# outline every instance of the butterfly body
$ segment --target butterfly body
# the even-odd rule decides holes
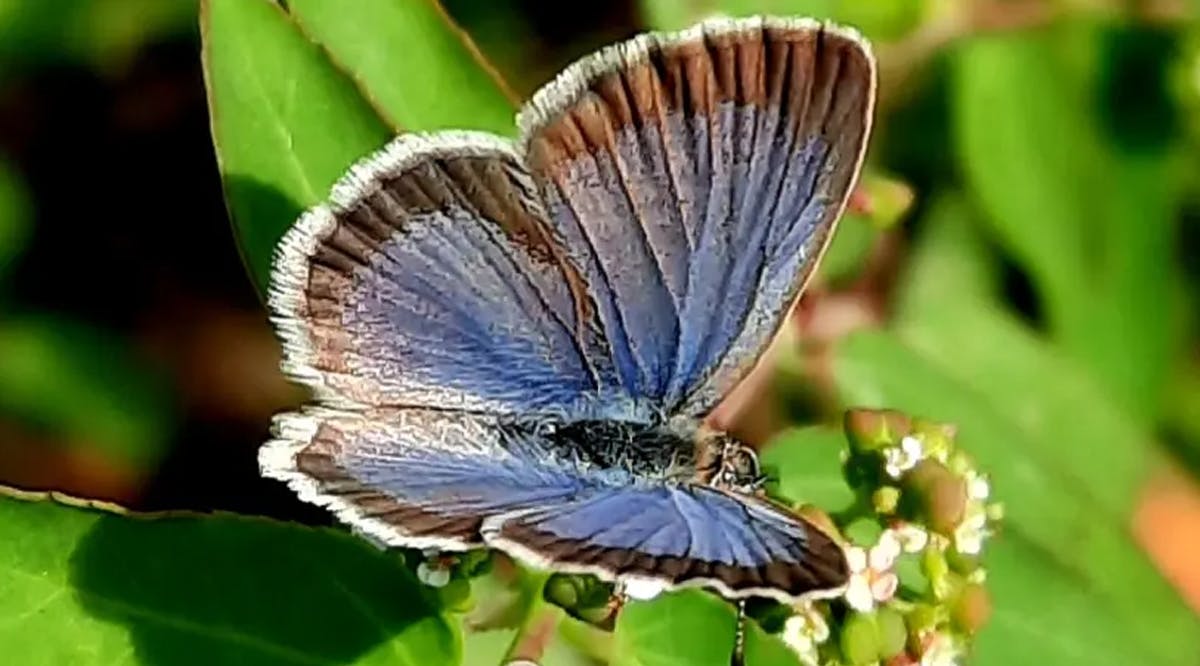
[[[581,467],[627,471],[631,478],[648,481],[682,482],[690,480],[696,473],[696,453],[695,430],[690,432],[678,426],[659,425],[628,421],[604,420],[586,420],[571,422],[542,421],[533,430],[540,433],[554,454],[574,459]]]
[[[841,546],[817,527],[763,497],[755,452],[728,436],[702,427],[705,417],[752,366],[785,320],[827,245],[858,174],[871,122],[875,85],[874,58],[855,32],[804,19],[712,19],[680,33],[644,35],[583,59],[540,90],[518,116],[518,141],[472,131],[405,135],[354,167],[334,189],[330,202],[308,211],[279,244],[269,304],[284,345],[284,370],[314,390],[317,405],[277,417],[274,438],[259,453],[263,474],[287,482],[302,499],[329,507],[340,519],[388,545],[456,550],[489,546],[536,565],[619,580],[650,578],[672,586],[703,585],[730,597],[767,596],[782,600],[836,594],[849,575]]]

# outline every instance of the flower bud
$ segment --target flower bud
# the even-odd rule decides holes
[[[956,430],[953,426],[925,420],[914,420],[912,424],[912,433],[920,438],[928,455],[936,459],[946,461],[955,448],[954,441]]]
[[[944,552],[935,548],[929,548],[922,553],[922,570],[929,582],[930,587],[933,591],[936,598],[944,598],[950,586],[950,579],[951,573]]]
[[[867,175],[864,184],[870,209],[869,214],[874,224],[881,229],[885,229],[897,223],[911,207],[915,198],[914,192],[911,186],[899,180],[891,179],[878,175]]]
[[[981,560],[979,556],[960,552],[955,548],[951,548],[946,551],[946,561],[950,569],[965,576],[978,569],[981,564]]]
[[[909,417],[902,413],[891,410],[851,409],[846,412],[844,418],[844,427],[853,449],[860,451],[871,451],[894,445],[904,436],[909,433],[911,425]]]
[[[990,597],[985,587],[979,584],[969,583],[963,587],[959,595],[951,608],[951,620],[958,629],[967,634],[973,634],[985,625],[990,616],[992,607]]]
[[[842,654],[847,664],[856,665],[868,664],[877,661],[880,651],[880,641],[874,615],[859,613],[853,613],[844,622],[841,630],[839,644]]]
[[[576,577],[568,574],[552,574],[546,582],[543,589],[543,596],[546,601],[563,609],[572,610],[578,608],[581,595],[581,590]]]
[[[430,587],[437,588],[445,587],[451,580],[452,576],[451,566],[437,559],[419,562],[416,572],[417,578],[424,584]]]
[[[876,513],[883,515],[892,515],[896,510],[900,501],[901,493],[898,488],[891,486],[884,486],[877,489],[872,496],[872,503]]]
[[[905,618],[909,633],[914,637],[934,629],[938,621],[938,617],[936,608],[929,604],[919,603],[914,605]]]
[[[912,492],[916,510],[925,518],[930,529],[944,535],[952,535],[957,524],[962,521],[966,509],[967,499],[966,485],[962,478],[955,475],[935,459],[923,459],[905,476],[906,485]]]
[[[470,610],[475,605],[471,593],[471,588],[469,580],[462,578],[453,578],[444,586],[437,588],[437,593],[442,606],[451,612],[464,613]]]
[[[908,636],[903,616],[896,611],[889,608],[881,608],[878,613],[876,619],[879,647],[879,658],[886,659],[897,656],[904,651]]]

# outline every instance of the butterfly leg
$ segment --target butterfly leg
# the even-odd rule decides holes
[[[624,581],[618,581],[614,583],[612,595],[609,604],[612,608],[612,614],[614,618],[628,602],[630,598],[626,589],[626,585]]]

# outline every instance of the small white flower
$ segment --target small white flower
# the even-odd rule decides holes
[[[796,607],[797,614],[790,617],[786,620],[781,637],[785,644],[789,646],[804,666],[818,666],[819,662],[818,646],[828,640],[830,631],[824,617],[818,609],[810,603],[803,603]]]
[[[948,635],[941,633],[932,633],[926,641],[919,662],[920,666],[958,666],[961,654],[959,648]]]
[[[986,476],[980,474],[972,469],[968,469],[964,475],[967,489],[968,499],[980,502],[987,500],[990,494],[990,485]]]
[[[868,552],[859,547],[847,548],[846,555],[851,574],[844,597],[851,607],[862,612],[869,612],[879,603],[887,602],[893,597],[898,587],[898,577],[891,570],[901,551],[900,543],[893,531],[887,530],[882,534],[878,543]]]
[[[903,473],[914,467],[924,456],[923,446],[920,440],[912,436],[904,436],[898,445],[884,449],[885,469],[888,475],[895,479],[899,479]]]
[[[922,527],[913,523],[899,521],[889,531],[892,533],[899,544],[903,552],[910,553],[915,553],[925,549],[929,542],[929,533]]]
[[[645,578],[630,578],[622,582],[621,589],[621,593],[625,596],[632,599],[645,601],[655,598],[666,589],[666,585],[662,582],[657,580]]]
[[[417,568],[417,578],[423,583],[428,586],[438,588],[443,587],[449,583],[451,575],[450,567],[444,566],[437,560],[431,561],[422,561]]]
[[[987,516],[983,505],[977,502],[973,502],[968,504],[963,521],[955,528],[953,536],[955,548],[961,553],[969,555],[976,555],[981,552],[983,541],[991,533],[987,529]]]

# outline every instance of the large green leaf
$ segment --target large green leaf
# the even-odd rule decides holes
[[[729,603],[701,590],[685,590],[662,595],[650,601],[631,602],[623,608],[617,622],[612,665],[619,666],[729,666],[735,634],[735,615]]]
[[[1010,666],[1014,664],[1037,664],[1047,666],[1127,666],[1131,664],[1190,664],[1186,646],[1168,646],[1162,651],[1145,650],[1132,640],[1122,617],[1100,598],[1070,569],[1058,566],[1044,551],[1014,535],[1005,534],[992,541],[987,559],[988,583],[994,609],[989,622],[977,637],[971,666]],[[1170,657],[1159,656],[1173,651]]]
[[[212,131],[231,213],[240,237],[243,254],[260,287],[266,285],[273,248],[304,208],[325,200],[331,186],[354,161],[381,147],[391,134],[387,126],[346,75],[335,67],[320,47],[312,43],[272,0],[205,0],[200,4],[204,68],[208,90]]]
[[[1058,420],[1049,430],[995,397],[980,376],[969,383],[889,333],[871,332],[853,335],[836,350],[835,377],[847,404],[896,408],[958,425],[962,444],[994,478],[995,494],[1006,503],[1008,527],[1095,597],[1096,610],[1117,614],[1125,638],[1162,664],[1187,663],[1188,655],[1200,654],[1200,624],[1133,542],[1127,531],[1129,481],[1125,470],[1099,477],[1106,464],[1135,464],[1137,458],[1126,448],[1074,437],[1069,431],[1073,425],[1088,433],[1087,421],[1102,413],[1103,406],[1070,403],[1071,393],[1055,394],[1044,389],[1056,379],[1053,373],[1032,375],[1034,382],[1012,387],[1045,397],[1058,411],[1045,417]],[[994,349],[1018,365],[1023,359],[1011,342],[999,341]],[[1059,441],[1046,441],[1052,432],[1089,448],[1067,448]],[[1085,639],[1090,626],[1067,628]],[[961,333],[954,338],[954,345],[971,345]],[[1104,488],[1110,477],[1117,488]]]
[[[907,320],[918,319],[928,312],[935,314],[953,310],[961,306],[995,301],[999,293],[999,274],[996,258],[984,243],[973,212],[964,197],[959,192],[943,192],[934,195],[923,217],[921,232],[905,264],[896,297],[897,317]]]
[[[1094,372],[1125,406],[1144,419],[1158,414],[1173,345],[1177,271],[1172,264],[1173,228],[1179,197],[1170,151],[1164,143],[1144,142],[1131,148],[1100,123],[1116,104],[1103,96],[1100,75],[1104,31],[1091,25],[1065,24],[1048,30],[977,38],[965,43],[953,59],[954,105],[958,155],[968,183],[996,234],[1032,277],[1054,337]]]
[[[899,293],[895,327],[902,339],[933,365],[993,405],[1023,429],[1039,453],[1076,477],[1082,489],[1093,497],[1098,505],[1122,521],[1129,517],[1137,495],[1158,457],[1151,438],[1079,365],[1006,312],[993,305],[996,279],[994,262],[979,241],[970,210],[958,194],[940,196],[931,207]],[[1061,415],[1087,413],[1087,419],[1069,419]],[[1086,443],[1086,453],[1072,443]]]
[[[506,96],[503,82],[466,35],[451,20],[436,0],[356,0],[352,3],[323,0],[289,0],[288,10],[309,36],[327,49],[333,59],[344,67],[397,130],[478,129],[511,135],[515,130],[513,102]]]
[[[456,632],[394,555],[385,554],[348,535],[254,519],[221,516],[139,519],[56,505],[0,498],[0,639],[6,662],[31,666],[55,664],[192,664],[441,666],[458,662],[460,649]]]

